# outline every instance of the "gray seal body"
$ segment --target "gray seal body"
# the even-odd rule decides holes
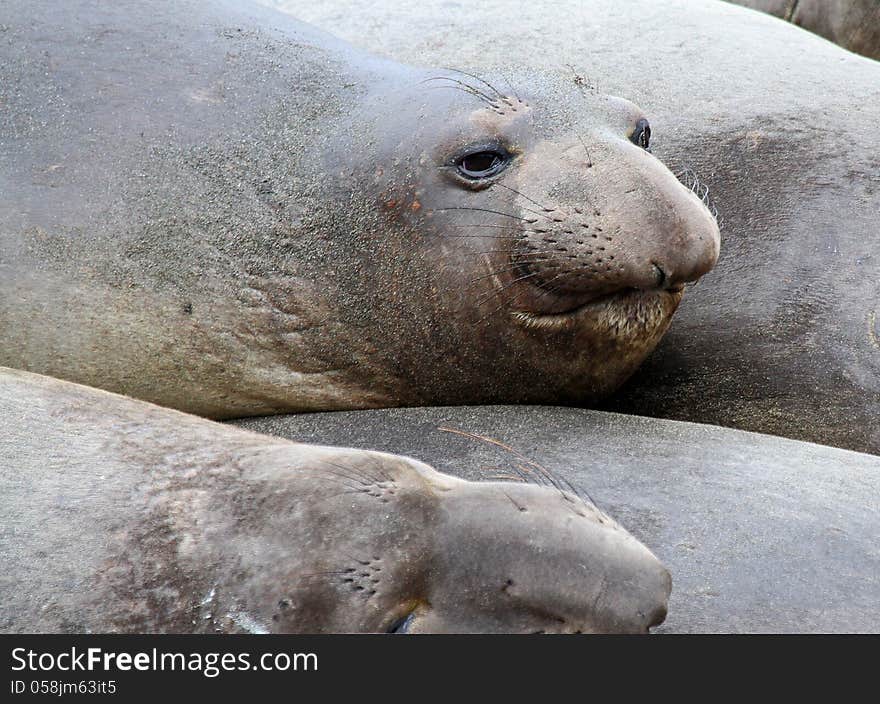
[[[768,13],[826,38],[851,51],[876,59],[880,59],[880,2],[872,0],[734,0],[738,4]]]
[[[664,619],[671,578],[658,559],[611,518],[569,490],[503,482],[473,483],[442,474],[413,459],[362,450],[305,445],[260,435],[94,389],[0,367],[0,550],[5,560],[0,582],[0,631],[8,633],[167,632],[183,633],[498,632],[644,632]]]

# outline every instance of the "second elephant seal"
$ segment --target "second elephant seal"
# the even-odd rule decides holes
[[[880,1],[871,0],[734,0],[738,4],[769,13],[826,38],[849,50],[880,61]]]
[[[451,477],[409,458],[368,451],[301,444],[249,432],[94,389],[0,367],[0,410],[5,420],[0,432],[0,552],[5,557],[0,589],[0,631],[8,633],[79,632],[297,632],[644,632],[664,619],[670,590],[670,575],[649,550],[589,502],[566,490],[504,482],[475,483]]]

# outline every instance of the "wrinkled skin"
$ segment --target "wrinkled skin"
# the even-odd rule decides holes
[[[413,459],[373,452],[305,445],[259,435],[93,389],[9,369],[0,369],[0,411],[4,419],[0,448],[3,574],[0,578],[0,632],[644,632],[664,619],[670,590],[670,575],[649,551],[607,516],[567,491],[510,483],[473,483],[441,474]]]
[[[370,57],[282,15],[243,3],[50,3],[13,0],[0,9],[0,87],[6,126],[0,169],[4,194],[0,214],[0,363],[125,394],[210,417],[399,405],[516,402],[593,403],[624,382],[661,339],[686,285],[708,272],[718,256],[718,227],[702,201],[638,143],[645,117],[633,103],[599,94],[567,73],[512,73],[476,79],[450,70],[415,69]],[[502,154],[502,168],[488,178],[467,180],[458,166],[474,149]]]
[[[519,64],[571,74],[568,64],[590,85],[634,99],[651,117],[654,152],[675,171],[691,168],[705,185],[722,221],[722,252],[715,269],[686,296],[667,335],[657,349],[607,405],[611,410],[734,427],[880,454],[880,239],[877,235],[880,206],[880,172],[875,136],[880,117],[880,65],[771,17],[724,2],[670,0],[574,0],[518,6],[514,13],[506,0],[451,4],[442,0],[392,0],[372,9],[351,0],[329,0],[320,4],[282,0],[275,4],[354,43],[402,61],[458,66],[476,73]],[[491,41],[474,41],[491,27]]]
[[[876,0],[731,0],[737,4],[769,13],[826,38],[849,50],[874,59],[880,59],[880,2]]]

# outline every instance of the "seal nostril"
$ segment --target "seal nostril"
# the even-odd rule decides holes
[[[663,287],[666,282],[668,277],[665,272],[656,262],[652,262],[652,266],[653,265],[658,287]]]
[[[654,612],[652,617],[650,621],[647,626],[649,630],[661,624],[665,621],[668,611],[666,605],[662,605]]]
[[[401,618],[398,619],[390,625],[386,632],[390,634],[407,634],[415,616],[414,612],[410,612],[410,613]]]

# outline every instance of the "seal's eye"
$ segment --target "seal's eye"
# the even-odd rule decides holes
[[[458,159],[456,165],[459,173],[466,178],[472,180],[486,179],[495,175],[505,168],[508,162],[508,155],[499,151],[485,150],[464,155]]]
[[[634,130],[630,138],[633,143],[649,152],[650,146],[651,129],[647,120],[643,118],[637,122]]]

